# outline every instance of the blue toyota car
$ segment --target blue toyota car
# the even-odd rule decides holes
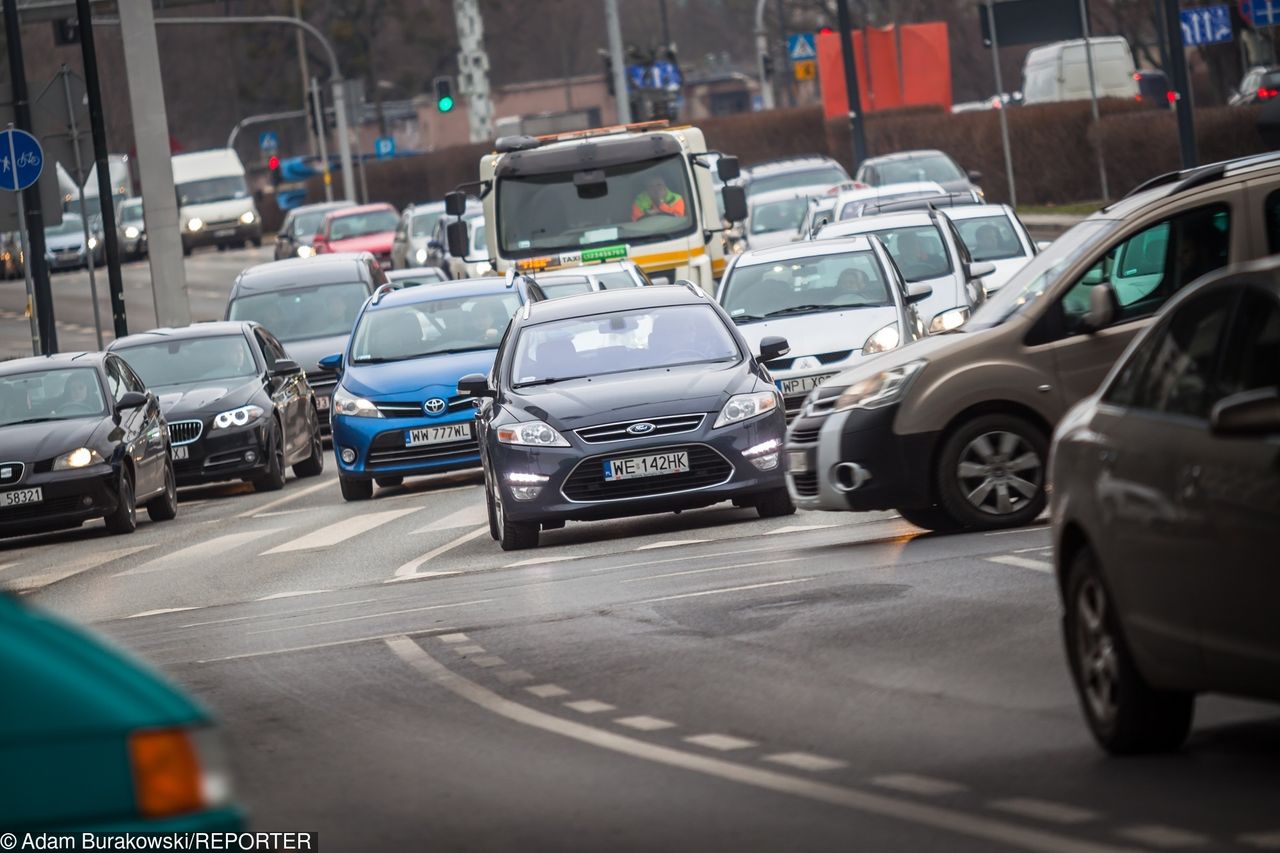
[[[513,314],[526,302],[544,298],[534,282],[512,277],[473,279],[399,291],[383,285],[366,302],[358,315],[346,352],[321,359],[321,367],[341,372],[332,400],[332,433],[342,495],[348,501],[371,499],[374,485],[393,488],[406,478],[480,466],[480,456],[474,428],[474,398],[457,394],[458,379],[467,374],[490,372],[497,348]]]

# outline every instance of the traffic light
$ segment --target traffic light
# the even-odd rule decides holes
[[[603,61],[607,91],[608,95],[612,97],[616,94],[616,88],[614,83],[612,55],[608,50],[603,49],[599,49],[598,53]]]
[[[433,81],[433,86],[437,108],[440,113],[448,113],[454,109],[455,103],[452,78],[448,76],[438,76]]]
[[[763,53],[761,56],[761,65],[763,76],[766,80],[771,79],[773,75],[773,56],[769,53]]]
[[[76,44],[80,42],[79,24],[77,18],[66,18],[53,21],[53,33],[55,45],[62,46]]]
[[[280,169],[280,159],[278,155],[272,154],[268,159],[267,164],[271,174],[271,181],[273,186],[278,186],[282,181],[282,175]]]

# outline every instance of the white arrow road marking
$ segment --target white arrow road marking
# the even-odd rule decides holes
[[[350,517],[265,551],[261,556],[331,547],[409,514],[420,511],[420,506],[410,508],[382,511]]]
[[[139,545],[93,553],[68,561],[55,570],[24,578],[16,578],[4,586],[15,591],[29,591],[54,583],[125,557],[133,555],[154,547],[154,545]]]
[[[189,546],[162,556],[136,567],[118,573],[113,576],[118,577],[145,574],[177,567],[191,567],[206,566],[211,559],[260,538],[281,532],[288,528],[271,528],[262,530],[244,531],[221,536]]]
[[[441,576],[451,574],[455,574],[459,572],[419,572],[418,570],[436,557],[481,536],[490,533],[487,524],[433,549],[422,556],[401,566],[396,570],[393,578],[384,583],[388,583],[424,577]]]

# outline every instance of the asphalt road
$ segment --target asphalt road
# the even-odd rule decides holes
[[[1043,526],[993,534],[924,535],[892,514],[803,514],[767,521],[730,507],[568,527],[547,533],[536,551],[504,553],[488,538],[480,480],[469,473],[412,481],[361,504],[343,504],[331,465],[325,476],[262,495],[236,484],[184,490],[177,521],[141,524],[131,537],[109,537],[100,526],[0,543],[0,583],[57,612],[89,623],[170,674],[212,707],[223,723],[242,798],[257,829],[316,830],[326,850],[923,850],[1280,849],[1280,720],[1274,707],[1217,698],[1201,700],[1195,734],[1185,752],[1168,758],[1105,759],[1087,736],[1068,680],[1058,633],[1058,605]],[[226,289],[244,252],[190,258],[192,291]]]

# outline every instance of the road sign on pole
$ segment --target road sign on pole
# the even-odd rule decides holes
[[[44,166],[44,156],[39,141],[31,134],[17,128],[10,128],[0,133],[0,188],[12,192],[20,191],[34,184],[39,178]]]
[[[1180,21],[1184,46],[1195,46],[1230,42],[1233,37],[1229,7],[1224,4],[1220,5],[1180,9]]]
[[[1241,13],[1251,25],[1257,27],[1280,25],[1280,0],[1242,0],[1240,7]]]
[[[793,63],[798,63],[804,61],[814,61],[817,57],[814,33],[796,33],[788,35],[787,42],[788,59]]]
[[[261,151],[268,154],[277,151],[279,147],[279,141],[278,134],[273,131],[263,131],[259,133],[259,146]]]
[[[382,159],[394,157],[396,152],[396,145],[394,137],[380,137],[375,140],[375,154],[378,159]]]
[[[817,74],[816,67],[816,61],[812,60],[801,60],[793,63],[793,69],[794,79],[798,81],[805,81],[814,80]]]

